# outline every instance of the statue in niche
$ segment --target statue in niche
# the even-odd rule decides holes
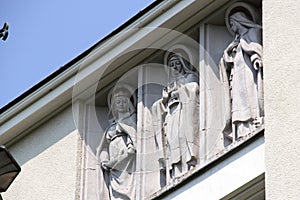
[[[234,37],[233,41],[228,46],[225,50],[219,64],[220,74],[220,78],[225,87],[225,109],[226,113],[225,120],[226,120],[223,131],[226,136],[234,140],[238,140],[248,135],[257,129],[263,122],[264,113],[263,96],[263,74],[262,51],[262,42],[261,38],[262,34],[262,27],[254,20],[257,16],[251,9],[252,7],[248,4],[241,4],[238,6],[232,6],[227,10],[226,15],[227,25],[229,32],[233,33]]]
[[[199,92],[198,75],[196,70],[187,60],[187,53],[182,49],[177,49],[172,52],[166,54],[168,78],[168,85],[162,90],[162,98],[155,102],[152,107],[153,121],[156,139],[156,146],[159,153],[159,164],[161,172],[165,175],[166,181],[174,180],[191,169],[194,168],[197,162],[199,147],[198,135],[199,113]]]
[[[113,89],[109,95],[108,102],[110,109],[110,113],[113,118],[105,132],[97,153],[103,174],[104,180],[109,192],[109,197],[106,199],[135,199],[135,181],[136,145],[136,110],[132,101],[132,95],[129,91],[133,91],[124,86],[121,89],[120,87]]]

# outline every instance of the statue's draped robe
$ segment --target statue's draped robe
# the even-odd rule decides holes
[[[157,147],[159,154],[159,160],[163,160],[166,159],[166,168],[171,171],[171,178],[177,177],[181,174],[187,172],[189,164],[195,166],[199,148],[198,133],[199,111],[198,113],[199,105],[199,86],[197,81],[197,77],[193,74],[186,74],[176,79],[177,89],[171,92],[168,100],[165,106],[161,100],[156,101],[152,108],[153,117],[156,140]],[[179,172],[173,168],[179,168]],[[165,133],[162,132],[163,129]]]
[[[220,78],[223,83],[225,96],[224,100],[225,110],[225,120],[223,132],[224,132],[226,136],[232,137],[232,124],[236,127],[237,137],[244,136],[253,130],[253,120],[258,119],[264,116],[263,101],[263,80],[262,67],[260,67],[255,63],[257,59],[262,61],[261,28],[253,27],[255,28],[249,28],[247,32],[240,36],[238,45],[236,48],[236,54],[233,56],[227,54],[226,49],[220,63]]]
[[[99,152],[100,163],[104,162],[108,162],[111,164],[112,168],[108,171],[102,169],[103,173],[104,181],[105,181],[109,191],[110,199],[135,199],[135,171],[136,155],[127,153],[128,147],[131,146],[135,147],[136,141],[135,142],[136,135],[136,131],[135,116],[127,116],[127,117],[111,123],[104,136],[101,143],[100,154]]]

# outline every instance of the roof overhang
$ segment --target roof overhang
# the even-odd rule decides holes
[[[99,79],[99,73],[103,73],[105,68],[111,63],[112,59],[119,57],[124,53],[140,47],[146,47],[160,42],[162,37],[157,31],[157,28],[164,28],[181,32],[185,31],[200,21],[211,13],[216,9],[228,2],[230,0],[187,0],[183,1],[177,0],[167,0],[161,2],[150,10],[145,13],[118,33],[106,39],[99,44],[87,55],[62,72],[15,104],[0,114],[0,140],[2,144],[8,145],[29,132],[66,107],[71,105],[73,99],[87,99],[98,83]],[[129,58],[125,58],[118,62],[129,62],[133,58],[137,62],[141,59],[145,59],[148,53],[141,50],[138,57],[133,55]],[[105,86],[111,77],[108,73],[103,75],[101,80]],[[164,41],[172,40],[172,36]],[[115,70],[112,66],[110,72]],[[74,93],[74,85],[76,88],[76,93]]]

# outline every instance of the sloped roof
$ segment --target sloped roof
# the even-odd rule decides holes
[[[170,30],[174,32],[183,33],[192,27],[197,28],[199,21],[204,18],[210,13],[230,0],[205,0],[201,1],[189,0],[182,1],[178,0],[156,0],[125,23],[67,64],[63,66],[27,91],[5,106],[0,109],[0,141],[4,144],[8,145],[25,135],[35,128],[44,123],[51,117],[76,101],[86,100],[95,95],[94,84],[105,86],[116,74],[114,70],[119,69],[119,76],[126,67],[117,67],[123,63],[138,62],[145,58],[149,52],[142,50],[153,45],[167,45],[176,35],[165,37]],[[99,80],[98,73],[103,70],[116,58],[133,49],[140,49],[135,54],[127,57],[126,56],[115,65],[110,67],[106,77]]]

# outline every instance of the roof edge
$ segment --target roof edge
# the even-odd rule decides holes
[[[56,77],[64,72],[68,69],[75,64],[80,61],[88,55],[101,44],[106,41],[110,38],[116,35],[122,31],[127,27],[130,25],[149,11],[164,1],[165,0],[157,0],[152,3],[140,11],[128,20],[123,24],[114,30],[99,41],[91,47],[80,54],[72,60],[63,66],[62,66],[42,80],[11,101],[7,103],[7,104],[0,108],[0,114],[1,114],[8,110],[12,107],[20,102],[24,99],[47,83],[54,79]]]

